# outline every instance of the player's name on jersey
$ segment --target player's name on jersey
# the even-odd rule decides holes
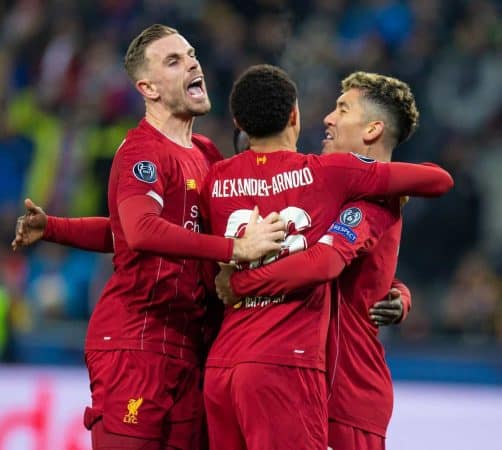
[[[265,197],[277,194],[287,190],[309,185],[313,183],[313,175],[309,167],[280,173],[271,177],[271,179],[243,178],[218,179],[214,181],[212,192],[212,197],[224,197],[259,196]]]
[[[274,304],[283,303],[286,295],[277,296],[273,297],[269,296],[261,296],[245,297],[244,300],[244,305],[243,303],[244,308],[251,308],[262,307],[266,306],[270,304]]]

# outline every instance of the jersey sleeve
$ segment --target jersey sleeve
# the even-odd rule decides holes
[[[412,305],[411,296],[411,292],[407,286],[397,278],[393,280],[391,288],[397,288],[401,293],[401,297],[403,304],[403,314],[399,322],[406,320],[407,316],[411,309]]]
[[[84,250],[107,253],[113,252],[113,236],[111,230],[110,221],[108,217],[65,218],[62,217],[48,216],[46,229],[42,238],[47,241],[61,244]]]
[[[338,217],[332,224],[320,241],[325,243],[335,248],[340,254],[346,265],[349,265],[357,257],[372,251],[384,233],[394,224],[400,219],[400,214],[398,209],[389,207],[382,203],[366,201],[347,202]]]
[[[233,292],[237,297],[268,295],[273,296],[282,295],[317,284],[329,281],[337,277],[345,267],[345,263],[337,251],[333,247],[318,243],[307,250],[296,253],[269,264],[256,269],[250,269],[234,272],[231,276],[230,281]],[[292,272],[296,276],[291,276]]]
[[[118,179],[117,190],[117,206],[121,204],[127,198],[138,195],[147,195],[155,199],[161,203],[166,186],[166,174],[170,173],[169,168],[162,167],[161,164],[168,164],[168,160],[161,162],[157,152],[155,150],[155,146],[149,145],[141,146],[137,143],[129,143],[127,142],[119,149],[115,156],[114,164],[117,164]]]
[[[231,260],[233,251],[233,240],[218,236],[194,232],[172,223],[160,216],[162,208],[158,202],[148,196],[142,195],[137,195],[128,198],[121,202],[118,209],[121,224],[127,244],[132,250],[140,252],[148,252],[165,256],[200,259],[227,262]]]
[[[450,174],[438,166],[429,163],[417,164],[394,162],[378,162],[366,157],[351,153],[332,153],[334,154],[319,156],[317,161],[325,183],[334,188],[347,200],[352,200],[364,197],[389,196],[418,196],[431,197],[443,195],[453,187],[453,180]]]

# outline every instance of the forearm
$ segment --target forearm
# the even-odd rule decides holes
[[[63,217],[47,216],[47,224],[42,239],[53,242],[89,251],[108,253],[113,252],[113,239],[111,231],[109,218],[105,217],[64,218]]]
[[[128,246],[134,251],[143,252],[149,252],[174,257],[200,259],[227,262],[232,259],[233,245],[233,240],[222,237],[193,232],[170,222],[160,216],[161,208],[156,201],[146,196],[134,196],[123,201],[119,206],[119,214],[121,223]]]
[[[322,244],[317,244],[305,251],[299,252],[257,269],[247,270],[236,272],[232,275],[230,280],[233,291],[237,297],[262,295],[273,296],[281,295],[313,285],[329,281],[337,277],[345,267],[345,262],[338,251],[330,246]]]
[[[388,164],[389,170],[389,175],[387,188],[388,190],[387,194],[399,196],[404,195],[429,197],[433,197],[442,195],[449,191],[454,185],[453,179],[448,172],[436,165],[430,163],[418,164],[400,163],[396,162]]]

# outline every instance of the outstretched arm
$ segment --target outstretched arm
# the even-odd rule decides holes
[[[337,277],[345,267],[346,263],[338,251],[329,245],[318,243],[305,251],[299,252],[257,269],[235,272],[231,277],[231,286],[237,297],[267,295],[276,296],[321,283],[329,281]]]
[[[133,250],[177,257],[203,259],[227,262],[233,259],[241,261],[251,261],[259,258],[270,252],[279,251],[281,247],[279,242],[284,239],[285,225],[277,213],[271,213],[262,221],[258,223],[259,212],[257,207],[253,212],[243,237],[235,240],[219,236],[192,232],[161,217],[162,208],[156,200],[146,195],[136,195],[123,200],[119,206],[119,215],[122,227],[128,246]]]
[[[284,224],[275,212],[271,214],[261,222],[257,224],[258,210],[254,212],[252,218],[244,236],[236,241],[221,237],[195,233],[173,224],[160,217],[161,210],[156,201],[146,196],[134,196],[120,204],[119,212],[128,244],[134,251],[147,251],[172,256],[228,261],[233,258],[240,260],[254,260],[270,252],[279,250],[281,245],[276,242],[284,238]],[[86,250],[100,252],[113,252],[113,238],[109,218],[101,217],[67,218],[49,216],[37,205],[27,198],[25,204],[27,210],[24,216],[19,217],[16,226],[15,237],[11,244],[14,250],[31,245],[41,239]]]
[[[16,226],[15,237],[11,244],[14,251],[28,246],[42,239],[48,241],[86,250],[98,252],[113,252],[113,239],[111,231],[109,218],[104,217],[67,218],[49,216],[37,205],[29,199],[25,199],[26,214],[18,218]]]
[[[398,162],[380,162],[349,153],[334,153],[328,155],[324,155],[313,161],[319,163],[327,186],[336,186],[337,190],[343,190],[344,197],[348,199],[358,199],[363,197],[388,196],[414,196],[433,197],[443,195],[453,187],[453,179],[449,173],[435,164],[429,163],[417,164]]]
[[[393,195],[402,196],[408,195],[413,196],[435,197],[443,195],[451,189],[454,184],[453,179],[449,173],[440,167],[431,163],[414,164],[406,163],[395,162],[389,163],[390,173],[388,188],[389,193]]]

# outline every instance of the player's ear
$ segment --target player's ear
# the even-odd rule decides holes
[[[151,100],[157,100],[160,96],[154,84],[152,84],[149,80],[145,79],[141,79],[136,81],[135,86],[142,96]]]
[[[242,128],[237,121],[235,117],[233,117],[233,123],[235,128],[241,130],[242,130]]]
[[[384,131],[385,125],[383,121],[371,121],[366,127],[364,131],[364,142],[374,142],[382,136]]]
[[[298,103],[296,102],[294,106],[291,111],[289,118],[289,122],[292,127],[293,125],[293,127],[297,125],[300,119]]]

